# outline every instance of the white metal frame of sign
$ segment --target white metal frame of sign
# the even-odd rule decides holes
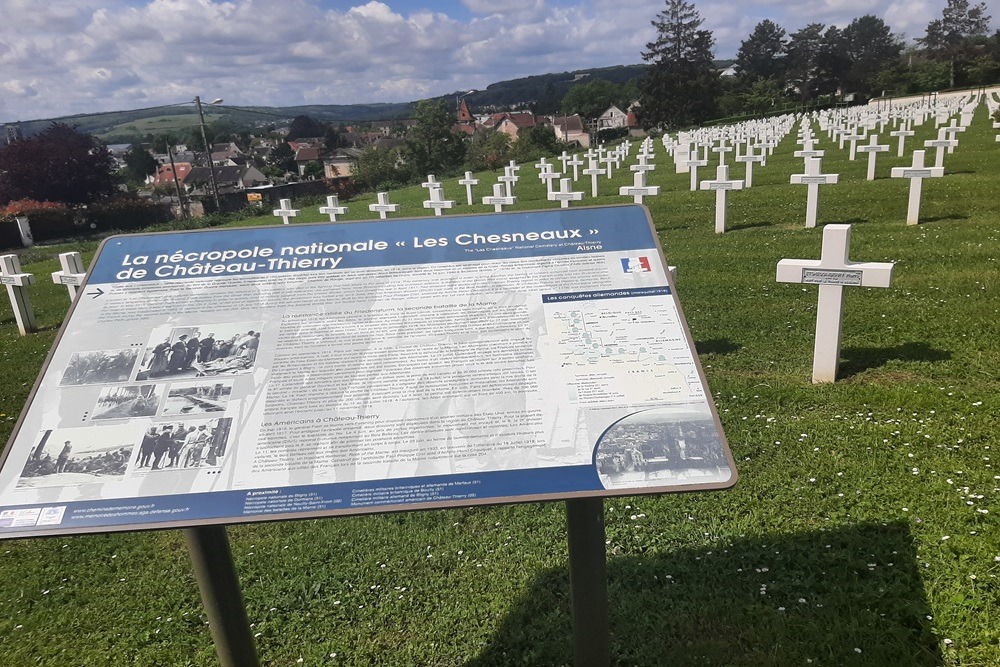
[[[0,538],[185,527],[223,664],[246,664],[253,645],[243,621],[220,621],[240,596],[224,542],[227,523],[546,500],[566,500],[570,541],[578,651],[606,653],[606,614],[592,602],[607,592],[583,571],[604,556],[602,497],[729,488],[736,482],[737,472],[646,208],[630,205],[339,224],[328,223],[109,237],[100,245],[83,287],[88,297],[75,300],[3,454],[0,470]],[[605,626],[603,639],[581,628]]]

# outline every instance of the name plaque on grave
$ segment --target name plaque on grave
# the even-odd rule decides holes
[[[66,285],[73,285],[78,286],[83,283],[83,276],[71,275],[60,275],[58,278],[59,284]]]
[[[833,269],[812,269],[804,268],[802,271],[802,278],[801,282],[805,284],[821,284],[852,286],[862,286],[863,271],[855,270],[845,269],[841,270]]]
[[[646,208],[630,205],[421,219],[206,230],[110,237],[100,245],[84,287],[89,298],[75,300],[3,455],[0,467],[0,537],[114,531],[544,500],[727,488],[736,483],[736,470]]]
[[[828,180],[828,175],[802,175],[800,183],[803,184],[827,184]]]
[[[20,284],[17,277],[13,276],[4,276],[0,275],[0,285],[16,285]]]
[[[923,169],[905,169],[901,170],[901,178],[929,178],[934,176],[932,169],[928,168]]]

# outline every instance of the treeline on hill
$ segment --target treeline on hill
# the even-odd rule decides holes
[[[675,127],[698,124],[722,116],[741,116],[783,111],[791,106],[808,107],[862,101],[878,96],[892,96],[1000,83],[1000,31],[988,36],[990,17],[983,2],[971,6],[968,0],[948,0],[941,16],[928,24],[924,35],[908,46],[881,18],[868,14],[854,19],[844,29],[815,22],[790,32],[771,20],[761,21],[741,44],[736,58],[734,77],[719,77],[712,59],[714,35],[701,27],[703,21],[692,3],[681,0],[669,0],[653,22],[658,37],[646,47],[643,58],[652,64],[641,82],[639,119],[645,127]]]

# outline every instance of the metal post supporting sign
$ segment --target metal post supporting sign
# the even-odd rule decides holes
[[[189,549],[204,606],[209,619],[209,626],[219,659],[221,667],[257,667],[259,663],[232,557],[225,525],[211,525],[184,529],[185,538]]]
[[[576,667],[608,667],[610,660],[609,615],[608,608],[604,513],[603,497],[574,499],[566,501],[570,578],[571,585],[575,663]]]

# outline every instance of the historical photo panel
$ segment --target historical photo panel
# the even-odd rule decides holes
[[[90,428],[55,429],[43,431],[28,456],[18,482],[18,487],[25,488],[53,486],[70,486],[111,481],[124,478],[135,444],[135,427],[131,425]]]
[[[95,405],[91,418],[95,420],[128,419],[143,417],[151,417],[155,415],[163,395],[163,385],[157,385],[149,384],[136,386],[111,386],[102,388]]]
[[[224,412],[231,396],[234,381],[230,379],[211,382],[200,382],[172,383],[169,389],[161,416],[187,416],[208,413]]]
[[[154,331],[143,354],[136,377],[137,381],[164,378],[196,378],[247,373],[253,369],[261,337],[261,323],[195,325],[165,329]]]
[[[129,348],[119,349],[78,352],[72,354],[60,382],[60,386],[70,386],[120,383],[128,381],[139,353],[137,349]]]
[[[139,457],[135,468],[136,472],[150,472],[173,471],[220,467],[230,448],[231,418],[212,419],[183,419],[158,423],[149,427],[141,439]]]

